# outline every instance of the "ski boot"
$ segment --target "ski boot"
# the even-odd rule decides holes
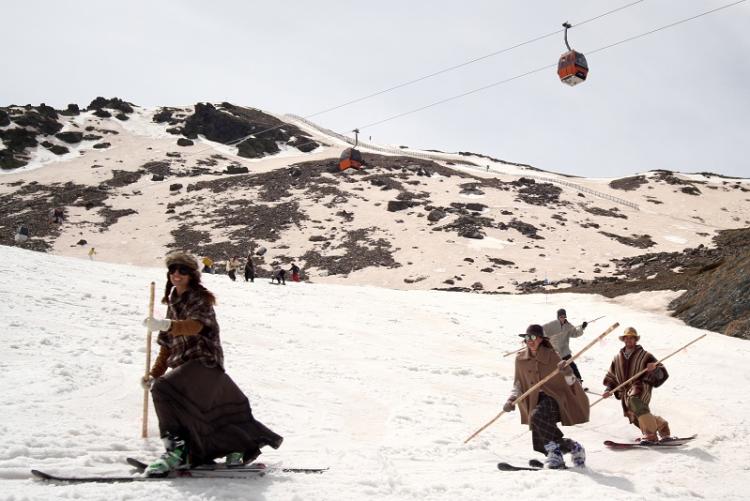
[[[585,450],[581,444],[575,441],[572,441],[572,445],[570,448],[571,457],[573,464],[577,467],[584,467],[585,465],[586,455]]]
[[[562,469],[566,468],[561,450],[560,449],[560,445],[553,441],[549,441],[544,447],[547,453],[546,459],[544,460],[545,468],[550,469]]]
[[[145,473],[149,477],[165,477],[172,471],[177,469],[181,466],[187,466],[186,460],[187,458],[187,448],[185,440],[168,433],[163,439],[166,449],[162,456],[147,467]]]

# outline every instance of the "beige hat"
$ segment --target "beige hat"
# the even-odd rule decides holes
[[[165,262],[166,266],[168,267],[174,264],[180,264],[186,266],[194,271],[194,274],[198,277],[200,277],[200,270],[199,263],[196,257],[186,251],[178,250],[170,252],[166,255]]]
[[[637,342],[640,338],[635,328],[631,327],[627,327],[629,328],[626,328],[623,334],[619,338],[620,341],[624,341],[626,337],[635,337]]]

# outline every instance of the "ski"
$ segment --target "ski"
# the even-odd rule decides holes
[[[207,464],[194,467],[187,469],[179,469],[174,472],[212,472],[228,474],[235,473],[257,473],[261,474],[274,472],[297,473],[321,473],[328,470],[328,468],[296,468],[273,465],[269,466],[262,463],[250,463],[244,466],[228,467],[221,462],[216,464]],[[146,469],[148,465],[134,458],[128,457],[126,460],[128,464],[135,468],[138,472],[143,473]]]
[[[529,462],[529,466],[517,466],[504,462],[498,463],[497,467],[501,471],[533,471],[544,470],[544,464],[540,461],[532,458]],[[564,466],[561,468],[556,469],[563,470],[568,469]]]
[[[497,464],[497,468],[501,471],[536,471],[544,469],[542,468],[535,467],[515,466],[505,462],[501,462]]]
[[[329,468],[290,468],[279,466],[267,466],[260,463],[256,463],[234,468],[228,468],[224,465],[206,465],[189,469],[177,469],[162,477],[149,477],[142,474],[148,465],[133,458],[127,458],[127,462],[137,470],[138,474],[126,476],[110,475],[74,476],[53,474],[35,469],[31,470],[33,476],[42,480],[73,483],[117,483],[170,480],[186,478],[207,479],[225,478],[232,479],[244,479],[253,478],[271,473],[281,472],[288,473],[322,473]]]
[[[622,443],[609,440],[603,442],[605,446],[615,449],[630,449],[654,447],[674,447],[684,445],[697,437],[698,434],[687,437],[679,437],[671,438],[651,443],[646,443],[642,444],[637,442],[633,443]]]

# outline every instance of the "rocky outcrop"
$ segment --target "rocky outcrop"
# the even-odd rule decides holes
[[[249,158],[258,158],[279,152],[278,142],[286,143],[292,146],[311,146],[313,150],[318,144],[310,139],[308,135],[295,126],[283,122],[272,116],[255,109],[238,107],[227,103],[222,103],[220,110],[209,103],[197,103],[194,113],[185,120],[182,130],[182,134],[191,139],[195,139],[198,134],[204,135],[207,139],[225,144],[242,140],[238,145],[238,155]]]

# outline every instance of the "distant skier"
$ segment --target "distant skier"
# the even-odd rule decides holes
[[[147,476],[164,476],[178,467],[210,463],[216,458],[225,456],[227,467],[241,466],[252,461],[260,455],[262,447],[269,445],[276,450],[284,439],[254,419],[248,399],[224,370],[224,359],[214,307],[216,297],[202,285],[198,260],[187,252],[177,251],[166,255],[167,279],[162,303],[168,304],[167,319],[147,318],[143,322],[150,330],[158,331],[159,354],[148,376],[141,381],[145,388],[150,386],[161,435],[167,451],[146,469]]]
[[[557,423],[567,426],[589,422],[589,402],[580,384],[570,369],[566,367],[542,386],[519,403],[522,424],[528,424],[532,433],[532,444],[535,451],[546,454],[545,467],[552,469],[565,468],[563,453],[570,453],[575,466],[585,466],[585,450],[581,444],[564,436]],[[516,399],[541,380],[559,368],[563,363],[546,338],[542,326],[533,324],[526,329],[526,334],[518,334],[525,340],[526,348],[516,356],[514,384],[511,394],[503,407],[504,412],[513,412]]]
[[[91,247],[88,253],[88,256],[90,260],[93,260],[95,255],[97,254],[95,247]]]
[[[300,282],[300,268],[294,263],[292,263],[290,270],[292,281],[296,282]]]
[[[625,345],[614,358],[606,375],[603,382],[606,388],[602,396],[606,399],[613,394],[612,390],[638,373],[645,369],[644,375],[614,393],[615,397],[620,400],[624,415],[629,419],[630,423],[639,428],[642,433],[641,443],[649,443],[669,438],[671,434],[668,422],[661,417],[652,414],[649,405],[653,388],[661,386],[669,376],[665,368],[653,355],[646,351],[637,343],[640,338],[635,328],[629,326],[619,338]]]
[[[582,336],[588,324],[584,321],[579,329],[567,322],[567,317],[566,310],[561,308],[557,310],[557,319],[543,325],[544,334],[549,340],[555,350],[563,360],[569,360],[572,356],[569,344],[570,338],[576,338]],[[571,362],[570,366],[578,380],[582,383],[583,381],[581,375],[575,362]]]

